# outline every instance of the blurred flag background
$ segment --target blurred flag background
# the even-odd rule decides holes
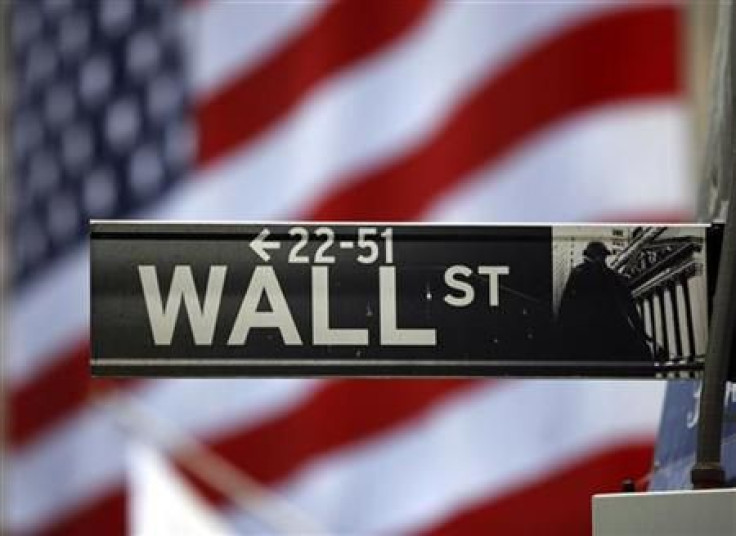
[[[590,494],[618,489],[621,480],[649,472],[663,386],[655,382],[435,380],[144,380],[111,382],[88,378],[88,253],[85,223],[91,218],[222,220],[641,221],[691,220],[696,206],[689,151],[691,133],[685,99],[685,19],[682,5],[647,2],[261,2],[202,0],[27,0],[4,4],[10,86],[8,137],[9,175],[3,186],[8,291],[5,306],[3,382],[5,403],[2,531],[12,534],[113,534],[140,531],[141,510],[164,512],[167,493],[152,493],[140,480],[177,472],[177,484],[191,487],[181,505],[200,499],[214,517],[200,525],[241,532],[278,533],[277,506],[305,521],[301,529],[337,534],[590,533]],[[168,458],[176,462],[161,473],[150,468]],[[131,419],[126,400],[139,409]]]

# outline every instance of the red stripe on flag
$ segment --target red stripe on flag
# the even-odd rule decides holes
[[[619,491],[623,479],[639,477],[650,469],[653,453],[652,443],[612,447],[587,458],[577,459],[573,465],[562,468],[553,475],[540,480],[532,485],[490,499],[454,515],[440,524],[423,532],[425,536],[445,536],[475,534],[536,534],[568,536],[592,534],[591,503],[593,494]]]
[[[33,440],[38,434],[83,406],[91,395],[110,390],[112,388],[135,383],[129,380],[91,379],[89,369],[89,343],[85,340],[68,350],[30,381],[9,393],[9,405],[12,412],[8,422],[6,438],[7,442],[14,447],[19,447]]]
[[[34,533],[40,536],[98,536],[102,534],[106,536],[123,536],[128,533],[127,499],[124,489],[121,487],[102,494],[82,509],[70,512],[63,518],[56,521],[51,526]]]
[[[590,107],[618,100],[675,95],[682,89],[678,68],[679,24],[677,9],[669,6],[659,6],[611,14],[572,28],[535,48],[489,79],[456,110],[449,119],[428,141],[413,152],[380,169],[340,181],[344,186],[328,196],[309,213],[314,220],[399,220],[420,215],[439,195],[448,190],[474,169],[500,156],[529,135],[564,117]]]
[[[374,53],[404,33],[427,12],[431,4],[425,0],[413,0],[395,3],[388,10],[379,2],[335,2],[311,25],[262,64],[226,85],[211,98],[201,104],[197,113],[200,140],[198,162],[200,166],[204,166],[236,147],[242,146],[290,110],[320,81]]]

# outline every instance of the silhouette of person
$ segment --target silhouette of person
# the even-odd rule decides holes
[[[607,359],[625,361],[636,361],[652,359],[652,352],[647,344],[647,337],[644,326],[624,277],[607,266],[605,260],[611,253],[603,243],[593,240],[584,249],[584,261],[573,269],[566,284],[560,304],[558,319],[558,335],[563,359],[582,360],[592,360]]]

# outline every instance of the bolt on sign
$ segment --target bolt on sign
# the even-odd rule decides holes
[[[708,268],[720,246],[721,227],[705,225],[601,225],[569,226],[426,225],[382,223],[170,223],[105,221],[91,223],[91,275],[92,373],[107,376],[428,376],[691,377],[701,373],[707,340]]]

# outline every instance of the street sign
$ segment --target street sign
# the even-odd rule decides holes
[[[375,223],[210,223],[96,222],[91,223],[91,286],[92,372],[101,376],[497,376],[692,377],[701,371],[707,336],[708,296],[706,276],[708,245],[717,235],[713,227],[702,225],[672,226],[632,225],[562,226],[427,225]]]

